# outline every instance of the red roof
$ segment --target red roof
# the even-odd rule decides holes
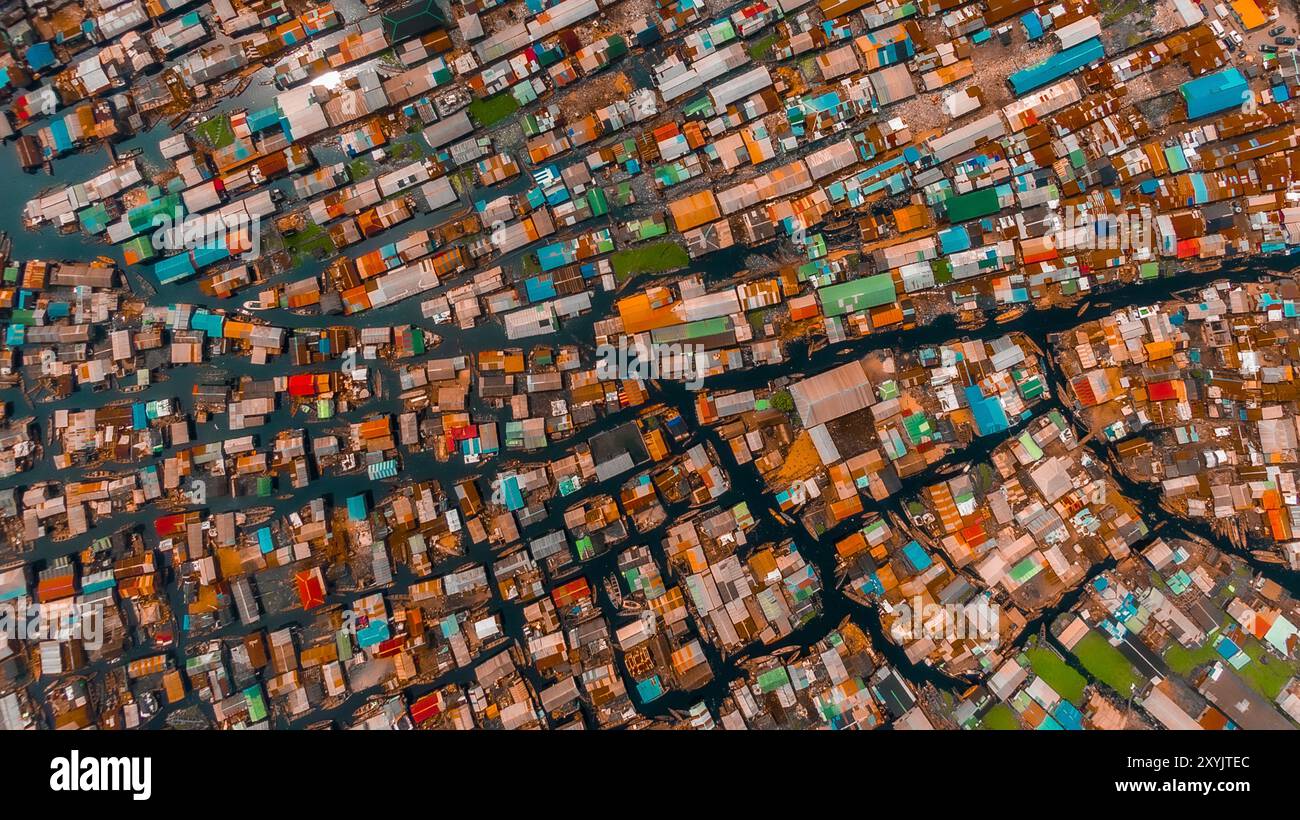
[[[1174,380],[1160,382],[1148,383],[1148,395],[1151,401],[1162,401],[1176,398],[1176,393],[1174,387]]]
[[[295,374],[288,377],[288,391],[291,396],[312,396],[316,394],[315,378],[313,374]]]
[[[478,435],[477,425],[472,424],[453,428],[449,434],[454,441],[475,439]]]
[[[311,609],[324,604],[324,590],[319,569],[314,569],[299,572],[295,575],[295,579],[300,600],[304,609]]]
[[[38,585],[37,596],[39,601],[43,603],[71,596],[75,591],[74,580],[71,574],[41,580]]]
[[[563,608],[576,604],[583,598],[589,596],[589,586],[585,578],[580,577],[553,590],[552,597],[556,607]]]
[[[1024,264],[1032,264],[1055,259],[1058,255],[1056,248],[1048,248],[1047,250],[1037,253],[1025,254],[1024,259]]]
[[[416,700],[410,707],[410,713],[413,721],[417,724],[423,723],[427,719],[434,717],[440,713],[439,695],[435,692],[426,695]]]
[[[154,523],[156,534],[162,537],[167,537],[181,532],[184,528],[185,516],[181,513],[157,518]]]
[[[960,534],[969,546],[978,546],[984,543],[987,539],[987,534],[982,525],[976,523],[962,528]]]
[[[1084,376],[1076,379],[1072,382],[1072,386],[1081,404],[1086,407],[1097,405],[1097,398],[1088,377]]]

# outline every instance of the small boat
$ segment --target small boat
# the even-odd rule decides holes
[[[263,304],[261,300],[248,300],[243,303],[243,309],[254,311],[259,311],[273,309],[274,306]]]
[[[995,323],[1000,324],[1004,324],[1019,318],[1025,314],[1028,306],[1020,305],[1002,312],[995,317]]]
[[[603,585],[605,590],[614,606],[622,608],[624,601],[618,580],[614,574],[610,574],[603,579]]]
[[[1283,559],[1277,555],[1269,551],[1256,549],[1251,551],[1251,555],[1257,560],[1263,563],[1280,565],[1286,563]]]

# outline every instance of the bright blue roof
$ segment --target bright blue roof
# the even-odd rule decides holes
[[[518,484],[518,480],[517,476],[510,475],[502,480],[502,486],[505,497],[505,505],[507,509],[512,511],[523,508],[524,504],[524,500]]]
[[[977,385],[965,387],[965,394],[973,415],[977,433],[982,436],[1005,431],[1009,426],[1005,413],[998,399],[994,397],[985,398]]]
[[[552,245],[544,246],[538,250],[539,263],[542,270],[549,271],[563,266],[570,261],[566,252],[567,246],[563,243],[557,243]]]
[[[261,131],[280,124],[279,111],[274,105],[254,112],[249,112],[246,116],[246,122],[249,128],[253,133],[257,133]]]
[[[933,562],[931,557],[921,546],[917,541],[913,540],[903,548],[903,553],[908,562],[917,573],[922,572],[929,568]]]
[[[664,690],[657,674],[637,683],[637,692],[639,697],[643,703],[648,703],[662,696]]]
[[[191,328],[205,332],[209,337],[222,337],[224,330],[224,316],[200,309],[195,311],[190,320]]]
[[[349,519],[355,521],[360,521],[365,519],[367,514],[366,505],[366,499],[364,494],[358,494],[347,498],[347,510]]]
[[[50,122],[49,129],[55,144],[55,148],[56,152],[62,152],[70,150],[74,147],[67,125],[63,118],[58,118]]]
[[[191,276],[196,272],[188,252],[164,259],[154,266],[154,272],[161,284],[167,284]]]
[[[193,252],[194,261],[197,268],[202,268],[207,266],[227,259],[230,255],[228,250],[225,246],[225,238],[224,236],[219,239],[219,245],[196,248]]]
[[[967,250],[971,247],[971,240],[969,234],[963,226],[956,226],[940,232],[939,236],[942,252],[946,254]]]
[[[1028,38],[1031,40],[1037,39],[1043,35],[1043,26],[1036,12],[1030,12],[1023,15],[1020,20],[1026,31]]]
[[[526,290],[529,301],[533,303],[556,297],[556,292],[552,278],[548,275],[531,277],[525,281]]]
[[[56,58],[50,43],[46,42],[38,42],[29,47],[25,56],[29,67],[35,71],[40,71],[56,62]]]
[[[358,642],[364,649],[378,644],[386,640],[390,637],[389,627],[385,619],[372,619],[365,626],[358,628],[356,633]]]
[[[1018,96],[1055,81],[1082,67],[1098,60],[1105,56],[1104,48],[1100,39],[1094,37],[1051,56],[1037,64],[1013,73],[1008,79]]]
[[[1217,653],[1225,659],[1230,659],[1240,652],[1239,647],[1230,639],[1225,637],[1220,641],[1216,647]]]
[[[1053,710],[1052,715],[1066,730],[1083,730],[1083,721],[1082,716],[1077,708],[1068,701],[1063,699],[1057,705]]]
[[[1228,109],[1240,107],[1246,100],[1250,88],[1245,78],[1237,68],[1231,67],[1215,73],[1191,80],[1182,84],[1180,90],[1187,104],[1189,119],[1195,119],[1217,113]]]

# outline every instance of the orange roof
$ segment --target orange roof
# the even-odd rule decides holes
[[[863,507],[861,496],[856,494],[844,500],[834,502],[829,507],[831,513],[837,522],[844,520],[863,511]]]
[[[70,596],[74,593],[74,578],[70,575],[63,575],[41,580],[38,585],[37,596],[39,601],[43,603]]]
[[[835,543],[837,553],[841,556],[848,557],[866,548],[867,544],[865,537],[859,532],[855,532]]]
[[[719,218],[721,214],[715,195],[712,191],[707,189],[675,201],[669,204],[669,210],[677,230],[683,232],[715,220]]]
[[[1169,340],[1163,340],[1145,343],[1146,352],[1149,360],[1159,360],[1171,356],[1174,350],[1174,343]]]
[[[250,337],[253,327],[252,323],[230,320],[224,322],[223,333],[224,337],[234,339],[246,339]]]
[[[870,309],[870,314],[873,326],[879,328],[903,322],[904,316],[902,309],[896,304],[891,304]]]
[[[1267,24],[1267,19],[1254,0],[1233,0],[1232,7],[1240,18],[1244,28],[1251,30]]]
[[[649,454],[653,460],[657,461],[667,457],[670,451],[664,439],[662,429],[656,428],[643,436],[643,440]]]
[[[368,297],[368,293],[364,285],[359,285],[342,292],[340,295],[348,313],[368,309],[372,306]]]
[[[791,320],[799,320],[816,317],[820,312],[818,303],[814,294],[809,294],[789,300]]]
[[[1221,730],[1227,727],[1228,721],[1228,717],[1218,710],[1210,707],[1199,719],[1198,722],[1204,730]]]
[[[623,321],[625,333],[631,334],[678,324],[682,321],[673,310],[675,302],[654,307],[649,294],[643,292],[620,300],[616,306]]]
[[[165,655],[160,654],[132,661],[128,666],[128,675],[134,678],[155,673],[164,669],[165,661]]]
[[[372,277],[383,272],[387,269],[384,261],[384,257],[380,248],[356,258],[356,266],[359,276],[364,279]]]
[[[168,703],[176,703],[185,698],[184,683],[178,670],[173,669],[168,671],[163,677],[163,681]]]
[[[900,233],[906,233],[910,231],[927,227],[930,221],[928,208],[920,204],[913,204],[893,211],[893,216]]]
[[[678,126],[676,122],[670,122],[653,129],[652,134],[656,142],[661,142],[666,139],[670,139],[680,133]]]
[[[1273,538],[1278,541],[1286,541],[1291,539],[1291,528],[1287,517],[1283,515],[1281,510],[1277,509],[1272,509],[1268,511],[1271,531]]]
[[[887,590],[891,590],[898,586],[899,582],[890,563],[882,563],[877,571],[877,577],[883,589]]]
[[[1267,634],[1272,627],[1275,619],[1271,616],[1262,612],[1256,612],[1253,620],[1252,631],[1255,637],[1262,640]]]

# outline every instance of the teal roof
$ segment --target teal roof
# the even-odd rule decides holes
[[[1249,87],[1245,78],[1237,68],[1232,67],[1183,83],[1180,87],[1180,92],[1186,101],[1189,119],[1195,119],[1241,106],[1249,93]]]
[[[1100,38],[1094,37],[1051,56],[1037,64],[1013,73],[1008,79],[1017,96],[1023,95],[1035,89],[1053,82],[1084,66],[1101,59],[1106,55]]]
[[[358,494],[347,498],[347,508],[348,518],[353,521],[361,521],[365,519],[367,515],[367,509],[366,498],[364,494]]]

